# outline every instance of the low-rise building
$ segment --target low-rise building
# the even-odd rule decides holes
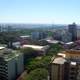
[[[57,40],[45,40],[50,44],[58,44],[60,42]]]
[[[30,35],[23,35],[25,36],[20,36],[20,38],[25,39],[30,39]]]
[[[22,45],[21,48],[31,48],[39,52],[41,52],[39,53],[43,55],[46,54],[46,52],[49,48],[49,45],[44,46],[34,45]]]

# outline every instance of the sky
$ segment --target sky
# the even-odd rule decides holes
[[[80,24],[80,0],[0,0],[0,23],[34,23],[49,24],[69,24],[75,22],[78,24]]]

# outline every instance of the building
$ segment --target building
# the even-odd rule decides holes
[[[58,55],[52,59],[50,66],[50,80],[80,80],[80,51],[76,50],[67,50],[65,51],[64,51],[60,53],[58,53]]]
[[[26,44],[30,44],[31,42],[31,36],[29,35],[23,35],[25,36],[21,36],[20,35],[19,40],[21,44],[21,45]]]
[[[58,40],[64,42],[65,43],[73,41],[72,40],[72,34],[69,32],[65,30],[61,30],[63,31],[57,31],[53,33],[53,38],[54,40]]]
[[[32,32],[31,35],[31,39],[34,40],[39,40],[43,39],[47,37],[47,33],[43,32]]]
[[[77,39],[77,25],[74,23],[70,25],[69,24],[68,29],[72,36],[72,41],[78,40]]]
[[[23,58],[23,54],[19,53],[21,52],[10,50],[12,49],[8,49],[4,48],[6,49],[1,48],[0,51],[0,80],[16,80],[17,77],[22,73],[24,69]]]
[[[0,24],[0,32],[2,32],[2,26]]]
[[[48,45],[44,46],[34,45],[22,45],[21,48],[31,48],[39,52],[39,54],[44,55],[46,54],[46,52],[49,48],[49,46]]]
[[[65,42],[63,43],[71,42],[72,40],[72,34],[67,31],[64,31],[61,36],[61,41]]]
[[[20,36],[20,38],[25,39],[30,39],[30,35],[23,35],[25,36]]]
[[[70,42],[62,44],[63,48],[66,49],[71,49],[75,46],[74,42]]]
[[[64,74],[64,63],[66,60],[65,59],[61,57],[58,57],[54,59],[54,62],[53,60],[50,66],[51,66],[50,69],[51,67],[50,72],[50,80],[63,80]]]
[[[13,42],[12,44],[13,48],[18,48],[16,49],[20,48],[21,44],[19,41],[17,42]]]
[[[57,40],[53,40],[47,39],[49,40],[45,40],[50,44],[58,44],[60,42]]]
[[[53,38],[54,40],[58,40],[61,41],[61,32],[59,31],[57,31],[53,33]]]

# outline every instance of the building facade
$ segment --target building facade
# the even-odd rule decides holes
[[[43,32],[32,32],[31,35],[31,39],[34,40],[39,40],[43,39],[47,37],[47,33]]]
[[[80,80],[80,51],[75,50],[71,50],[69,51],[65,51],[61,53],[58,54],[52,61],[50,67],[50,80]]]
[[[23,58],[23,54],[20,53],[15,51],[4,49],[6,50],[0,50],[0,80],[16,80],[17,77],[22,73],[24,69]]]
[[[72,41],[78,40],[77,39],[77,25],[74,23],[70,25],[69,24],[68,29],[72,36]]]
[[[73,41],[72,40],[72,34],[66,31],[62,34],[61,38],[62,40],[61,41],[65,42],[65,43]]]
[[[53,38],[54,40],[58,40],[61,41],[61,32],[59,31],[57,31],[53,33]]]

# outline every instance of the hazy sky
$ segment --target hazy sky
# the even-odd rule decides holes
[[[56,23],[61,24],[59,23],[63,24],[61,23],[65,24],[74,22],[79,23],[80,23],[80,0],[0,0],[0,23],[6,23],[4,22],[9,23],[9,22],[12,23]]]

